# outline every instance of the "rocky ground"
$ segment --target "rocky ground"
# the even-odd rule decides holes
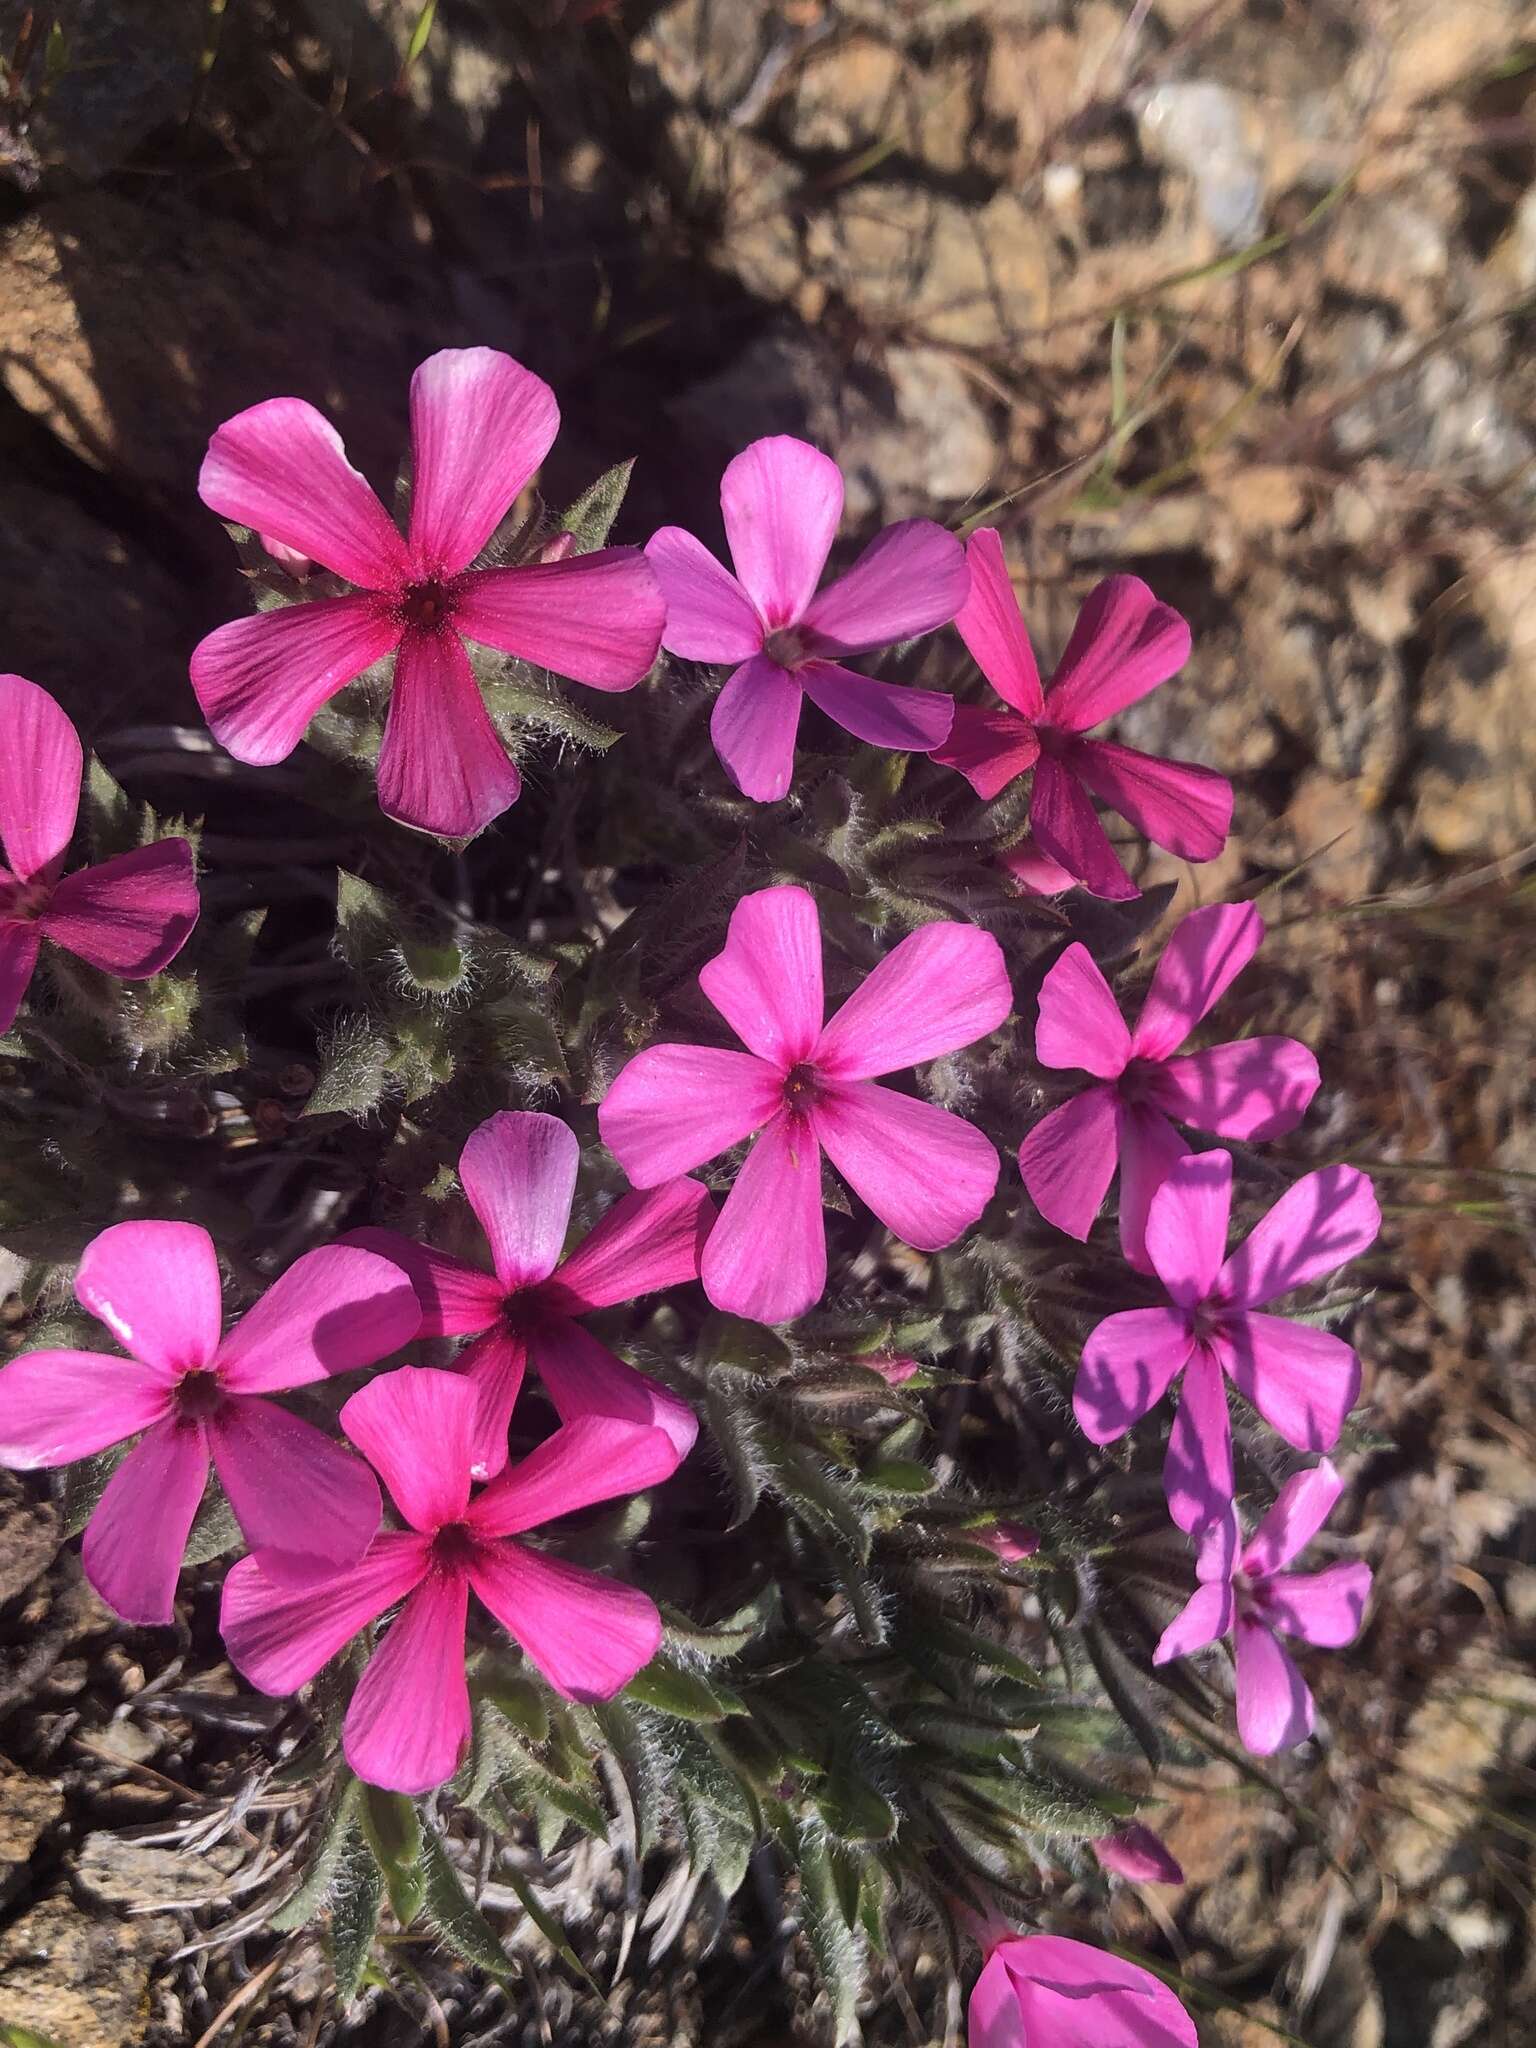
[[[1286,1024],[1319,1048],[1329,1086],[1293,1156],[1379,1164],[1391,1221],[1360,1330],[1368,1397],[1349,1457],[1357,1532],[1380,1586],[1367,1637],[1328,1671],[1321,1752],[1282,1761],[1262,1796],[1229,1765],[1175,1775],[1166,1829],[1190,1876],[1181,1892],[1121,1898],[1126,1940],[1154,1932],[1248,2017],[1204,2016],[1209,2047],[1438,2048],[1528,2041],[1535,2026],[1536,1376],[1532,1356],[1536,870],[1536,355],[1536,10],[1505,0],[739,0],[445,0],[414,62],[415,0],[85,0],[0,8],[0,549],[6,663],[59,693],[109,758],[150,759],[194,715],[186,650],[237,603],[223,536],[192,488],[207,432],[240,404],[294,390],[328,407],[365,468],[393,468],[409,370],[432,347],[476,339],[510,349],[558,384],[567,421],[550,495],[627,453],[639,456],[628,538],[665,516],[708,527],[720,461],[753,433],[795,430],[837,451],[860,520],[997,508],[1047,647],[1097,574],[1131,567],[1190,615],[1197,652],[1183,680],[1125,716],[1123,737],[1211,763],[1238,780],[1238,831],[1215,870],[1150,864],[1189,901],[1263,888]],[[146,1643],[96,1606],[37,1491],[7,1482],[0,1505],[0,1990],[0,2017],[81,2048],[208,2040],[224,2006],[246,2041],[779,2043],[817,2037],[793,1943],[767,1948],[776,2019],[762,2032],[762,1950],[733,1928],[709,1956],[691,1924],[606,2020],[552,1984],[537,2017],[430,1965],[412,2009],[370,1992],[355,2027],[332,2028],[310,1951],[206,1947],[231,1852],[196,1823],[238,1779],[241,1731],[213,1639]],[[943,2040],[954,2023],[914,1951],[870,2010],[872,2042]]]

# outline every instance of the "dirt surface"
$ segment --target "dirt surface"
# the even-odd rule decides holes
[[[1059,648],[1076,602],[1106,569],[1133,568],[1191,618],[1196,653],[1183,678],[1122,717],[1123,739],[1209,763],[1237,780],[1237,827],[1223,860],[1199,871],[1154,857],[1142,879],[1176,881],[1179,906],[1263,888],[1271,1012],[1319,1051],[1326,1085],[1286,1160],[1377,1164],[1390,1229],[1364,1268],[1366,1397],[1348,1444],[1347,1548],[1377,1568],[1377,1595],[1362,1643],[1317,1670],[1325,1739],[1254,1779],[1227,1765],[1171,1772],[1164,1830],[1190,1876],[1179,1891],[1119,1894],[1118,1926],[1252,2012],[1201,2015],[1206,2048],[1299,2038],[1313,2048],[1512,2048],[1535,2032],[1536,1393],[1531,1282],[1536,1150],[1536,716],[1536,352],[1536,11],[1505,0],[987,0],[678,0],[659,6],[445,0],[413,64],[409,0],[136,0],[31,9],[0,0],[0,51],[24,55],[0,93],[0,583],[7,595],[3,663],[54,690],[109,761],[174,762],[172,727],[196,727],[187,649],[242,602],[224,536],[193,489],[206,435],[232,409],[280,391],[324,404],[371,476],[393,471],[410,368],[432,347],[483,341],[512,351],[556,384],[565,416],[549,496],[629,454],[639,459],[621,538],[641,539],[662,516],[713,533],[721,461],[755,433],[799,431],[839,456],[856,522],[997,507],[1041,647]],[[477,1984],[422,1945],[414,1992],[366,1991],[347,2022],[327,2017],[325,1968],[312,1944],[263,1931],[209,1945],[241,1906],[241,1872],[282,1851],[282,1813],[229,1815],[261,1711],[221,1663],[206,1590],[185,1633],[126,1631],[89,1594],[44,1486],[0,1476],[0,2016],[78,2048],[231,2040],[253,2042],[787,2044],[820,2039],[804,1956],[752,1903],[725,1924],[665,1878],[624,1985],[603,2012],[531,1944],[526,1995]],[[957,2012],[915,1935],[869,2002],[870,2042],[953,2041]],[[584,1955],[612,1966],[623,1916],[612,1870],[568,1863],[546,1874]],[[33,14],[65,22],[68,60],[50,79]]]

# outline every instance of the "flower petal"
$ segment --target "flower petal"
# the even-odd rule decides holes
[[[683,1400],[621,1360],[576,1323],[565,1317],[539,1318],[530,1332],[530,1348],[535,1367],[563,1424],[593,1415],[663,1432],[672,1445],[675,1463],[687,1455],[698,1434],[698,1419]]]
[[[1051,724],[1061,730],[1080,734],[1143,697],[1178,671],[1189,658],[1191,639],[1187,622],[1169,606],[1158,602],[1148,586],[1135,576],[1116,575],[1103,580],[1086,599],[1050,685],[1046,707]]]
[[[1194,1654],[1226,1636],[1232,1629],[1235,1617],[1235,1597],[1230,1583],[1219,1581],[1201,1584],[1186,1605],[1165,1630],[1153,1654],[1154,1666]]]
[[[1308,1546],[1326,1521],[1343,1490],[1343,1480],[1330,1460],[1325,1458],[1317,1465],[1288,1478],[1242,1554],[1242,1570],[1252,1577],[1267,1577],[1279,1572]]]
[[[549,385],[508,355],[486,347],[441,350],[421,363],[411,379],[412,479],[409,542],[413,573],[418,578],[458,574],[474,559],[545,458],[559,429],[559,410]]]
[[[610,694],[630,690],[648,674],[659,652],[666,613],[661,587],[645,555],[637,548],[619,545],[557,560],[475,572],[467,578],[457,601],[454,624],[467,638]]]
[[[1256,1614],[1272,1629],[1319,1647],[1342,1647],[1354,1641],[1360,1632],[1372,1586],[1371,1568],[1362,1561],[1345,1561],[1313,1574],[1287,1574],[1265,1580],[1254,1592]]]
[[[732,913],[723,950],[704,965],[698,977],[704,995],[754,1054],[784,1071],[809,1057],[822,1029],[824,1015],[821,934],[815,901],[808,891],[794,885],[760,890],[739,900]]]
[[[21,1470],[55,1467],[89,1457],[152,1426],[171,1412],[173,1396],[167,1377],[157,1368],[110,1354],[50,1349],[24,1353],[0,1369],[0,1466]]]
[[[1212,860],[1222,851],[1230,831],[1234,799],[1232,784],[1215,770],[1188,762],[1154,757],[1113,742],[1084,739],[1070,751],[1071,770],[1092,794],[1128,821],[1150,842],[1194,863]]]
[[[697,1279],[703,1247],[716,1216],[708,1191],[697,1181],[680,1177],[651,1190],[629,1193],[616,1201],[547,1283],[538,1290],[539,1304],[563,1316],[577,1316]]]
[[[212,1238],[198,1225],[180,1222],[132,1221],[110,1226],[87,1245],[75,1278],[76,1300],[103,1323],[130,1354],[171,1377],[210,1364],[219,1346],[222,1323],[222,1287]]]
[[[600,1136],[635,1187],[652,1188],[722,1153],[764,1125],[782,1107],[783,1079],[773,1068],[751,1054],[704,1046],[661,1044],[635,1055],[618,1074],[598,1110]]]
[[[1251,904],[1213,905],[1192,912],[1178,922],[1161,953],[1133,1036],[1132,1049],[1136,1057],[1161,1061],[1175,1050],[1208,1013],[1257,951],[1265,933],[1262,918]]]
[[[377,773],[380,805],[385,814],[417,830],[452,840],[474,836],[518,800],[522,779],[488,713],[462,641],[454,631],[408,631],[400,645]]]
[[[713,663],[741,663],[761,652],[764,636],[763,622],[740,584],[692,534],[671,525],[656,532],[644,550],[663,593],[667,611],[662,643],[672,652],[686,659]]]
[[[869,543],[848,571],[820,591],[803,610],[800,623],[814,653],[850,655],[886,647],[933,630],[954,618],[969,594],[970,578],[964,550],[954,535],[928,519],[911,519],[888,526]]]
[[[1296,1040],[1279,1036],[1263,1036],[1227,1043],[1163,1061],[1146,1077],[1146,1100],[1181,1123],[1226,1137],[1262,1141],[1290,1132],[1301,1121],[1321,1081],[1314,1054]]]
[[[953,621],[975,663],[1001,698],[1030,721],[1043,714],[1045,701],[1038,667],[1007,568],[1000,535],[995,529],[981,528],[972,533],[965,546],[970,580],[969,594]]]
[[[192,848],[186,840],[172,837],[73,872],[57,885],[37,923],[46,937],[100,970],[127,980],[143,979],[161,971],[177,956],[197,922],[200,906]]]
[[[477,1595],[558,1693],[571,1700],[593,1702],[611,1699],[657,1653],[663,1628],[654,1602],[642,1591],[509,1541],[480,1548],[470,1568],[470,1581]]]
[[[1095,1856],[1104,1869],[1134,1882],[1178,1885],[1185,1881],[1183,1869],[1161,1838],[1143,1823],[1130,1822],[1113,1834],[1091,1842]]]
[[[23,883],[57,868],[75,829],[84,757],[76,729],[51,694],[19,674],[0,674],[0,731],[6,738],[0,753],[0,836],[10,868]]]
[[[313,717],[339,690],[399,645],[402,630],[395,618],[368,594],[314,600],[253,614],[220,627],[200,641],[190,660],[190,679],[202,713],[216,740],[236,759],[251,765],[269,765],[286,759],[298,745]]]
[[[1195,2025],[1171,1990],[1144,1968],[1086,1944],[1065,1937],[1036,1935],[1005,1943],[998,1952],[1007,1959],[1019,2002],[1028,2048],[1199,2048]]]
[[[432,1572],[412,1592],[353,1692],[343,1727],[343,1752],[350,1768],[366,1783],[412,1797],[433,1789],[451,1778],[470,1741],[472,1723],[465,1662],[465,1638],[469,1583],[462,1572]]]
[[[478,1537],[485,1541],[521,1534],[593,1504],[634,1495],[671,1477],[677,1462],[675,1446],[663,1431],[609,1415],[587,1414],[564,1424],[517,1464],[508,1468],[475,1498],[466,1518]]]
[[[900,941],[844,1003],[822,1031],[813,1055],[818,1072],[841,1082],[864,1080],[914,1066],[971,1045],[998,1028],[1012,1011],[1012,989],[1001,948],[992,935],[968,924],[944,921],[926,924]]]
[[[973,1988],[967,2010],[967,2048],[1034,2048],[1026,2036],[1022,2014],[1005,1958],[999,1952],[988,1959]]]
[[[795,745],[803,697],[799,683],[786,669],[763,654],[743,662],[727,679],[715,701],[710,720],[711,739],[722,766],[741,793],[758,802],[776,801],[788,793],[793,773]]]
[[[990,801],[1021,774],[1036,764],[1041,747],[1032,727],[1012,711],[995,711],[956,703],[949,736],[930,753],[933,760],[963,774],[983,801]]]
[[[430,1566],[429,1542],[416,1533],[385,1532],[377,1536],[363,1558],[348,1571],[319,1584],[285,1585],[267,1576],[256,1557],[241,1558],[225,1576],[219,1629],[233,1665],[260,1691],[279,1696],[297,1691],[374,1619],[419,1584]]]
[[[1129,1104],[1122,1102],[1119,1107],[1118,1135],[1120,1170],[1118,1221],[1121,1249],[1129,1264],[1146,1274],[1154,1270],[1146,1239],[1147,1220],[1151,1203],[1173,1168],[1191,1149],[1164,1116],[1144,1102]]]
[[[1209,1298],[1224,1257],[1231,1202],[1232,1162],[1230,1153],[1219,1150],[1198,1154],[1188,1154],[1173,1163],[1163,1184],[1148,1204],[1145,1243],[1150,1263],[1175,1303],[1190,1309]]]
[[[826,1284],[826,1246],[822,1207],[820,1146],[805,1120],[781,1111],[768,1123],[747,1156],[707,1242],[701,1264],[701,1279],[710,1302],[723,1311],[764,1323],[785,1322],[807,1311],[820,1297]]]
[[[9,1031],[20,1009],[34,974],[42,936],[35,921],[0,917],[0,1036]]]
[[[421,1306],[421,1320],[417,1335],[424,1338],[476,1334],[489,1328],[499,1317],[507,1291],[494,1276],[461,1259],[387,1229],[365,1226],[347,1232],[339,1243],[354,1246],[391,1261],[405,1274]]]
[[[1140,893],[1114,850],[1089,799],[1067,766],[1050,752],[1042,753],[1035,767],[1030,804],[1031,831],[1040,848],[1092,894],[1108,901],[1132,900]]]
[[[500,1321],[459,1352],[454,1369],[467,1374],[477,1392],[471,1452],[471,1475],[477,1482],[493,1478],[505,1468],[508,1459],[510,1424],[525,1377],[529,1354],[526,1334]]]
[[[315,407],[296,397],[278,397],[258,404],[226,420],[213,434],[199,475],[198,490],[203,502],[221,516],[266,534],[367,590],[391,590],[403,584],[410,570],[405,545],[380,500],[362,475],[348,462],[340,435]]]
[[[1080,1426],[1092,1442],[1106,1444],[1119,1439],[1159,1401],[1190,1358],[1195,1342],[1187,1317],[1172,1308],[1146,1308],[1117,1313],[1099,1322],[1085,1343],[1074,1388],[1073,1409]]]
[[[728,464],[721,483],[721,504],[727,538],[737,577],[770,630],[799,620],[816,591],[843,509],[843,482],[836,464],[810,445],[789,436],[771,436],[752,443]]]
[[[1262,1304],[1331,1272],[1371,1246],[1380,1230],[1380,1212],[1370,1178],[1353,1167],[1337,1165],[1314,1171],[1292,1185],[1228,1259],[1220,1275],[1217,1292],[1221,1300],[1242,1308]]]
[[[1311,1734],[1316,1717],[1312,1695],[1289,1656],[1265,1624],[1240,1614],[1235,1623],[1237,1725],[1240,1738],[1248,1752],[1261,1757],[1300,1743]]]
[[[795,677],[807,696],[833,721],[862,741],[891,749],[928,752],[948,738],[955,706],[948,694],[886,683],[825,660],[813,660],[800,665]]]
[[[1120,1077],[1130,1056],[1131,1037],[1106,978],[1083,944],[1070,944],[1044,977],[1039,991],[1035,1047],[1037,1060],[1050,1068],[1083,1070],[1108,1081]]]
[[[421,1310],[407,1276],[392,1262],[358,1246],[327,1245],[302,1255],[275,1281],[222,1340],[216,1359],[222,1384],[234,1393],[253,1394],[293,1388],[350,1372],[383,1359],[417,1336]]]
[[[1347,1415],[1359,1397],[1361,1374],[1358,1356],[1346,1342],[1327,1330],[1251,1311],[1225,1317],[1222,1326],[1226,1368],[1239,1390],[1279,1434],[1298,1449],[1322,1452],[1335,1446]]]
[[[995,1147],[975,1126],[938,1105],[865,1081],[839,1082],[820,1093],[810,1112],[811,1127],[837,1170],[882,1222],[901,1240],[923,1251],[951,1245],[976,1223],[995,1191],[1000,1163]]]
[[[176,1586],[190,1530],[202,1499],[208,1472],[208,1453],[202,1430],[168,1419],[154,1425],[116,1469],[86,1527],[81,1555],[86,1578],[106,1603],[124,1619],[138,1625],[167,1625],[173,1618]]]
[[[1224,1379],[1220,1364],[1209,1348],[1197,1343],[1185,1366],[1176,1415],[1164,1463],[1164,1485],[1173,1521],[1189,1534],[1207,1528],[1231,1508],[1235,1488],[1230,1428]]]
[[[1085,1242],[1116,1168],[1119,1109],[1113,1087],[1099,1086],[1090,1088],[1047,1114],[1025,1135],[1018,1157],[1024,1185],[1037,1209],[1055,1227]]]
[[[341,1428],[381,1476],[404,1520],[425,1534],[463,1518],[469,1497],[476,1423],[476,1389],[470,1379],[456,1372],[402,1366],[374,1380],[350,1397],[340,1411]]]
[[[269,1576],[282,1580],[323,1578],[357,1563],[378,1531],[381,1509],[378,1485],[367,1465],[307,1421],[270,1402],[243,1396],[226,1401],[208,1423],[208,1442],[215,1467],[250,1549],[261,1557]]]
[[[466,1196],[489,1241],[497,1277],[508,1292],[543,1282],[554,1271],[564,1245],[580,1161],[580,1146],[574,1133],[561,1119],[541,1112],[500,1111],[478,1126],[466,1142],[459,1160],[459,1176]]]

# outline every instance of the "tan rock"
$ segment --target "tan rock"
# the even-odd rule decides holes
[[[179,1938],[178,1922],[162,1917],[110,1922],[84,1912],[65,1895],[57,1895],[38,1904],[0,1933],[0,1974],[5,2018],[70,2048],[133,2048],[142,2040],[149,2013],[149,1974],[156,1960],[168,1954]]]
[[[1467,587],[1463,609],[1437,621],[1436,643],[1421,684],[1417,712],[1421,765],[1416,779],[1418,828],[1437,852],[1496,858],[1516,851],[1536,837],[1536,617],[1536,583],[1528,551],[1510,549],[1484,559]]]
[[[64,1810],[63,1794],[53,1785],[29,1775],[0,1758],[0,1878],[5,1875],[5,1866],[26,1863],[43,1834],[56,1822]]]

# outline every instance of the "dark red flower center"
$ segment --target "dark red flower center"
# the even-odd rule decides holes
[[[820,1092],[820,1080],[814,1064],[806,1060],[791,1068],[784,1080],[784,1099],[786,1107],[792,1110],[807,1110],[817,1099]]]
[[[804,635],[798,626],[791,625],[777,628],[768,633],[764,642],[764,654],[772,661],[789,670],[794,670],[810,658]]]
[[[1160,1070],[1161,1062],[1140,1058],[1132,1058],[1115,1082],[1116,1091],[1125,1103],[1133,1105],[1147,1100],[1151,1093],[1151,1085]]]
[[[178,1419],[189,1422],[203,1421],[215,1414],[224,1403],[225,1395],[216,1372],[205,1368],[191,1370],[180,1379],[175,1390],[175,1400]]]
[[[0,912],[9,918],[32,920],[41,915],[46,908],[52,894],[52,885],[44,879],[34,879],[27,882],[16,882],[11,891],[0,900]]]
[[[459,1522],[442,1526],[433,1537],[432,1552],[434,1562],[449,1569],[460,1570],[466,1567],[477,1549],[477,1542],[473,1531],[467,1523]]]
[[[434,632],[444,625],[453,615],[458,588],[454,582],[437,577],[407,585],[400,599],[401,611],[406,624],[421,631]]]

